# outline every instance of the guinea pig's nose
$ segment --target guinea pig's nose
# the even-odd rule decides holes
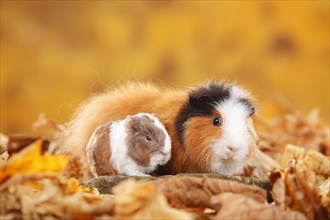
[[[166,153],[162,151],[160,153],[164,156],[166,156]]]
[[[227,149],[232,152],[236,152],[238,149],[231,146],[228,146]]]

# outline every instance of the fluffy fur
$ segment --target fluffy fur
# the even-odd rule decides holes
[[[107,122],[97,127],[93,133],[90,139],[86,149],[87,160],[90,166],[90,170],[95,177],[103,175],[117,175],[118,173],[116,169],[111,165],[110,160],[111,156],[110,137],[110,129],[113,122]]]
[[[154,115],[143,113],[132,116],[129,116],[124,119],[111,122],[108,122],[97,127],[91,137],[86,150],[88,163],[90,164],[92,172],[94,176],[123,174],[137,176],[145,176],[154,171],[158,165],[163,165],[168,162],[171,156],[171,141],[169,136],[164,127]]]
[[[163,125],[159,121],[156,117],[149,114],[138,114],[132,117],[128,117],[124,120],[114,122],[111,126],[110,131],[110,145],[112,154],[111,155],[110,162],[119,173],[122,174],[138,176],[144,176],[154,171],[159,164],[163,165],[169,161],[171,154],[171,141],[169,136]],[[140,127],[134,127],[134,134],[129,133],[130,121],[131,120],[137,117],[141,117],[146,116],[152,119],[151,123],[154,125],[154,128],[150,127],[144,130]],[[145,140],[145,135],[152,135],[151,133],[160,131],[150,131],[156,129],[160,129],[164,135],[158,142],[156,135],[153,135],[153,139],[150,143]],[[139,139],[133,139],[134,143],[128,146],[127,138],[128,140],[131,135],[136,135]],[[150,152],[152,146],[154,152]],[[141,134],[140,132],[146,132]]]
[[[223,102],[216,104],[215,108],[221,115],[223,119],[222,128],[222,133],[221,138],[218,139],[213,143],[211,148],[213,153],[212,162],[213,160],[211,171],[224,174],[231,174],[240,172],[244,165],[249,149],[254,137],[251,130],[251,126],[249,124],[249,117],[251,113],[249,106],[239,100],[240,95],[235,99],[235,93],[233,93],[233,97]]]
[[[158,174],[175,174],[185,172],[214,172],[230,174],[236,173],[244,166],[247,155],[251,152],[251,147],[254,143],[253,128],[249,119],[254,113],[253,99],[250,94],[236,85],[219,82],[211,82],[192,89],[180,90],[163,89],[149,84],[129,84],[96,96],[90,99],[78,109],[73,119],[69,123],[63,136],[61,146],[70,153],[81,157],[83,164],[86,158],[84,153],[89,137],[97,126],[110,120],[117,120],[142,112],[155,113],[170,135],[172,142],[172,156],[169,162],[158,170]],[[220,117],[223,123],[219,128],[211,123],[215,117]],[[228,152],[230,146],[234,152]]]

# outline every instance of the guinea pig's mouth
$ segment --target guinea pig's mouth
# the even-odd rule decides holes
[[[233,153],[228,153],[224,155],[221,159],[225,161],[233,161],[237,159],[237,154]]]

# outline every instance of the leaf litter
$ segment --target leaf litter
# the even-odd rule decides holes
[[[44,147],[45,141],[49,141],[49,128],[55,132],[60,132],[60,126],[41,115],[34,128],[47,134],[41,134],[42,139],[38,138],[7,136],[1,133],[1,157],[0,190],[1,196],[0,219],[137,219],[297,219],[328,219],[330,211],[330,173],[329,126],[319,119],[318,110],[313,110],[307,117],[303,117],[298,111],[288,108],[285,104],[276,102],[270,109],[267,117],[261,117],[256,120],[256,126],[260,140],[258,149],[245,169],[250,176],[269,180],[272,185],[270,192],[273,202],[267,202],[267,192],[258,186],[250,185],[231,180],[208,177],[179,176],[168,179],[159,179],[155,181],[138,181],[130,179],[125,181],[114,187],[111,194],[100,194],[97,188],[91,188],[81,185],[77,179],[62,176],[70,158],[63,155],[54,155]]]

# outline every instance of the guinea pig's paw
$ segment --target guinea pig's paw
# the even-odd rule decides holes
[[[170,152],[169,154],[165,155],[159,163],[160,165],[164,165],[170,160],[171,156]]]
[[[141,173],[134,176],[146,177],[150,177],[152,175]]]
[[[126,175],[129,176],[135,176],[146,177],[150,177],[150,175],[142,172],[137,171],[135,172],[131,172],[128,174]]]
[[[169,160],[171,155],[169,154],[171,153],[166,154],[161,153],[154,155],[151,159],[151,164],[150,162],[151,167],[156,167],[158,165],[162,165],[166,164]]]

